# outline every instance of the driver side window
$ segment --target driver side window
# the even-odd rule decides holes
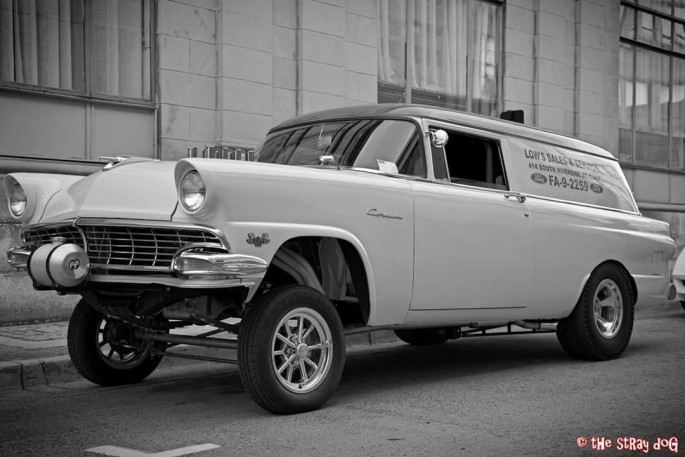
[[[444,148],[447,173],[450,182],[459,184],[503,190],[508,190],[508,185],[502,160],[498,141],[469,134],[459,133],[452,131],[447,131],[449,139]]]

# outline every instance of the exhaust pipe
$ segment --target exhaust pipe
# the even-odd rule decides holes
[[[556,323],[550,323],[534,321],[525,321],[521,320],[523,321],[518,321],[512,322],[516,325],[520,327],[533,330],[552,331],[556,330]]]

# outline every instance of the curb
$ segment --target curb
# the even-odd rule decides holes
[[[39,386],[44,386],[81,379],[81,376],[73,365],[68,355],[47,358],[4,362],[0,362],[0,389],[18,388],[23,389]],[[346,348],[359,347],[370,347],[380,344],[390,343],[399,341],[391,330],[378,330],[370,332],[346,336]]]
[[[43,359],[27,360],[7,362],[0,362],[0,388],[25,388],[52,384],[74,380],[80,378],[80,374],[76,370],[68,356],[58,356]]]

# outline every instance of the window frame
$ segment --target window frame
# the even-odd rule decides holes
[[[299,123],[268,132],[263,141],[255,150],[260,150],[264,146],[271,135],[289,133],[289,138],[301,131],[300,137],[297,141],[294,149],[290,154],[285,162],[263,162],[289,166],[318,166],[316,165],[300,165],[287,163],[308,130],[319,125],[327,125],[339,123],[350,124],[368,121],[372,122],[399,121],[408,123],[414,127],[414,131],[405,145],[398,157],[398,163],[404,160],[411,152],[414,146],[418,147],[423,160],[426,176],[420,176],[401,173],[389,173],[374,169],[335,164],[338,166],[351,169],[366,170],[390,176],[394,176],[406,179],[423,180],[432,180],[432,162],[428,156],[424,139],[425,135],[422,122],[415,117],[391,116],[365,116],[324,118],[316,122]],[[333,139],[332,145],[337,145],[340,139]],[[343,127],[341,131],[348,128]],[[288,144],[289,140],[283,144]]]
[[[435,167],[439,166],[432,157],[436,149],[430,141],[430,135],[424,135],[427,146],[431,151],[432,180],[436,183],[454,186],[463,186],[472,189],[477,189],[505,193],[511,192],[511,182],[509,178],[506,161],[503,153],[502,140],[500,136],[488,134],[487,132],[447,122],[429,118],[424,120],[424,131],[428,132],[432,130],[439,129],[445,130],[449,134],[451,132],[457,135],[467,136],[489,142],[494,144],[496,148],[496,154],[499,159],[502,170],[504,183],[503,188],[484,186],[474,184],[459,182],[451,182],[451,178],[447,156],[447,152],[444,146],[440,148],[443,152],[440,161],[445,169],[440,172],[446,174],[447,179],[436,178],[438,170]]]
[[[672,153],[675,138],[680,138],[685,141],[685,137],[675,137],[672,124],[673,110],[674,68],[674,59],[680,59],[685,61],[685,53],[680,53],[675,50],[676,39],[675,35],[677,23],[685,27],[685,18],[675,17],[675,5],[671,1],[671,14],[666,13],[639,4],[633,0],[621,0],[620,7],[632,10],[632,37],[625,37],[621,31],[620,38],[620,44],[629,47],[631,71],[631,90],[630,99],[634,102],[630,115],[630,127],[622,127],[619,117],[619,131],[624,130],[630,132],[630,151],[619,151],[619,161],[622,166],[627,168],[666,171],[673,173],[685,174],[685,163],[681,163],[681,168],[674,168]],[[668,97],[666,134],[667,138],[667,146],[665,151],[667,166],[651,165],[646,165],[637,161],[637,132],[650,133],[659,133],[657,132],[638,129],[637,122],[636,96],[637,86],[638,54],[640,50],[649,53],[654,53],[668,58]],[[671,45],[669,49],[639,40],[638,22],[641,13],[646,13],[658,18],[670,21],[671,35]],[[619,72],[619,81],[623,80]],[[629,155],[630,161],[625,160]]]
[[[28,93],[43,96],[109,105],[136,107],[155,109],[155,95],[157,91],[157,80],[155,76],[155,63],[157,59],[156,33],[157,29],[157,0],[140,0],[144,3],[148,2],[148,31],[143,36],[149,50],[149,62],[147,62],[149,83],[149,98],[136,98],[98,93],[94,92],[92,88],[93,72],[91,57],[93,50],[94,25],[92,20],[93,8],[90,0],[84,0],[84,22],[83,26],[84,40],[83,44],[84,50],[84,90],[72,89],[67,89],[0,80],[0,90],[18,93]]]
[[[446,108],[473,113],[473,83],[471,79],[470,70],[472,63],[472,52],[474,45],[472,29],[472,21],[468,20],[468,27],[466,31],[467,46],[466,77],[466,87],[465,106],[459,106],[461,96],[438,92],[434,92],[423,89],[414,88],[410,68],[410,54],[408,49],[413,42],[413,26],[407,13],[406,17],[405,30],[404,86],[377,79],[378,93],[389,91],[403,95],[397,102],[408,104],[413,103],[412,96],[413,91],[436,95],[438,99],[455,100],[454,105]],[[495,45],[495,61],[496,65],[495,78],[496,95],[493,104],[492,113],[484,114],[488,116],[499,113],[502,102],[503,80],[503,47],[504,34],[503,26],[504,22],[503,18],[504,14],[505,0],[464,0],[467,2],[469,19],[475,4],[482,3],[493,5],[497,7],[495,22],[495,28],[498,33]],[[414,0],[405,0],[404,7],[408,9],[408,3]],[[445,107],[445,105],[427,104],[431,105]]]

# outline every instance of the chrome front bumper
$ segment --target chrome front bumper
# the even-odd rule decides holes
[[[33,247],[27,246],[21,246],[12,248],[7,252],[7,256],[8,264],[12,267],[18,270],[26,270],[28,265],[29,258],[34,249]]]
[[[144,276],[119,274],[88,274],[88,280],[92,282],[111,283],[152,284],[162,284],[177,287],[200,288],[250,286],[266,272],[268,265],[266,261],[258,257],[205,250],[204,248],[190,248],[174,255],[172,263],[173,276],[157,275]],[[18,271],[26,274],[31,257],[36,250],[35,246],[21,246],[10,249],[7,253],[9,265]],[[42,284],[53,289],[55,285]],[[32,273],[32,280],[36,280]]]
[[[201,249],[189,249],[175,254],[172,264],[172,269],[177,275],[185,277],[202,276],[227,276],[238,277],[259,275],[265,272],[268,267],[268,263],[264,260],[258,257],[236,254],[221,253],[208,251]]]

